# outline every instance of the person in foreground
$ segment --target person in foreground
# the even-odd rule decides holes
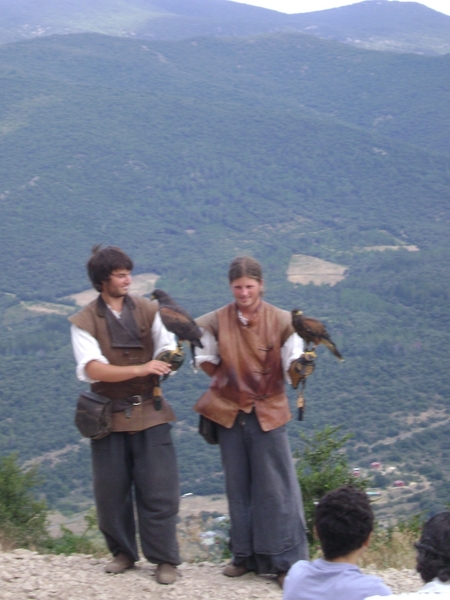
[[[133,501],[133,487],[136,505],[141,546],[145,557],[151,562],[157,564],[156,579],[161,584],[173,584],[177,578],[176,565],[180,564],[176,534],[176,523],[179,500],[178,470],[168,422],[176,419],[169,405],[160,395],[155,400],[153,392],[160,376],[167,375],[172,370],[171,357],[176,347],[175,337],[165,329],[157,311],[157,303],[144,298],[128,295],[133,265],[131,260],[121,249],[111,246],[103,248],[95,246],[87,265],[88,274],[99,296],[81,311],[70,317],[72,342],[77,365],[77,375],[80,380],[90,383],[92,391],[113,400],[112,432],[101,439],[91,440],[93,483],[99,526],[114,557],[106,566],[106,572],[118,574],[131,567],[139,559],[136,540]]]
[[[435,594],[444,596],[450,599],[450,511],[444,511],[430,518],[424,526],[419,542],[415,544],[417,551],[417,559],[416,570],[420,575],[425,584],[418,592],[404,594],[394,595],[393,598],[401,598],[404,600],[415,598],[423,594]],[[371,596],[369,600],[374,600],[380,596]]]
[[[367,494],[350,486],[344,486],[327,493],[317,505],[315,519],[315,530],[319,539],[324,558],[320,558],[312,562],[300,561],[293,565],[287,575],[284,585],[283,600],[334,600],[338,599],[353,600],[363,600],[369,595],[376,594],[383,597],[391,594],[391,590],[378,577],[362,574],[357,565],[362,554],[369,544],[374,519]]]
[[[284,378],[303,353],[303,341],[293,330],[290,313],[262,301],[263,284],[262,269],[257,261],[249,257],[239,257],[230,264],[228,276],[234,302],[196,320],[202,331],[202,349],[196,348],[196,362],[212,379],[209,389],[200,398],[194,408],[197,412],[216,423],[228,498],[231,525],[230,546],[233,556],[232,562],[224,568],[223,574],[230,577],[242,576],[249,571],[275,575],[281,587],[286,573],[295,561],[308,556],[303,504],[285,428],[291,416],[284,388]]]

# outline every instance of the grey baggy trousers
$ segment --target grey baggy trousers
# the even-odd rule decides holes
[[[288,571],[292,564],[301,559],[308,559],[308,547],[302,498],[293,463],[285,425],[264,433],[253,410],[249,415],[240,411],[231,429],[218,425],[219,442],[225,476],[231,523],[230,544],[234,564],[241,565],[260,573],[282,573]]]
[[[113,555],[123,553],[134,561],[139,559],[137,547],[133,500],[133,490],[137,510],[138,526],[142,550],[146,558],[154,564],[167,563],[174,565],[180,564],[180,560],[176,535],[176,524],[179,502],[179,484],[176,457],[171,437],[169,424],[162,424],[131,434],[124,432],[114,432],[99,440],[91,440],[94,492],[97,509],[99,526]]]

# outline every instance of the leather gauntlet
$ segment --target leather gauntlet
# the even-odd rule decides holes
[[[182,366],[185,357],[183,348],[180,342],[175,350],[168,350],[161,353],[156,357],[156,360],[160,360],[170,364],[172,371],[176,371]]]
[[[289,369],[289,373],[291,380],[293,389],[297,389],[299,383],[306,380],[306,378],[312,374],[314,370],[315,366],[314,362],[317,355],[313,350],[309,351],[306,351],[297,359],[292,362]]]

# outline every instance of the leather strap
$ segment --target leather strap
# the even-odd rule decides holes
[[[131,396],[127,398],[115,400],[112,403],[112,412],[120,412],[125,410],[133,406],[139,405],[145,402],[150,402],[153,398],[153,391],[144,395],[139,395]]]

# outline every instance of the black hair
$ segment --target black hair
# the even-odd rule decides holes
[[[419,541],[415,546],[417,550],[417,564],[416,569],[425,583],[427,583],[437,578],[444,583],[450,581],[450,511],[444,511],[430,518],[425,524]]]
[[[133,270],[133,263],[130,257],[118,247],[113,246],[109,246],[102,248],[101,245],[96,245],[92,248],[91,255],[86,266],[89,277],[94,287],[97,291],[102,292],[102,283],[108,281],[112,272],[118,269],[125,269],[131,271]]]
[[[357,549],[361,548],[373,529],[374,519],[368,496],[363,492],[351,486],[343,486],[328,493],[321,499],[316,508],[315,525],[325,559],[330,560],[344,556]]]

